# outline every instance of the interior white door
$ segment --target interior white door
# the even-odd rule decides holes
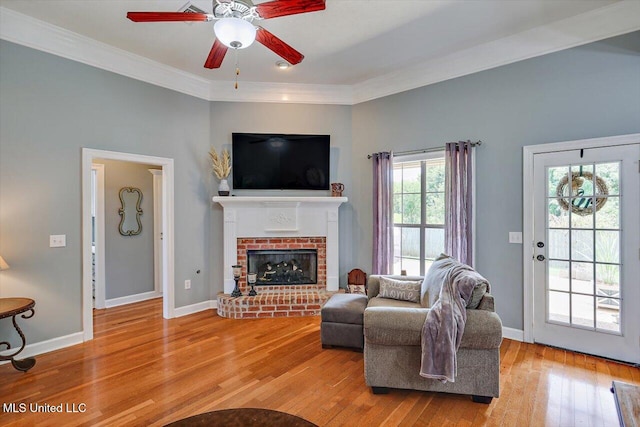
[[[153,223],[154,247],[154,289],[157,294],[162,294],[163,250],[163,221],[162,210],[163,202],[162,198],[163,194],[162,187],[163,174],[162,169],[149,169],[149,171],[153,176],[153,205],[154,219]]]
[[[618,146],[538,154],[534,155],[534,310],[534,341],[541,343],[595,355],[636,363],[640,362],[640,173],[639,167],[640,144]]]
[[[96,179],[92,184],[91,195],[93,219],[93,239],[92,246],[93,268],[93,284],[94,308],[103,310],[106,306],[105,297],[105,209],[105,165],[96,163],[92,165],[92,176]]]

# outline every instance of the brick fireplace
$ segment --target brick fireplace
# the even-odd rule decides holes
[[[224,291],[218,295],[218,314],[223,317],[238,318],[253,318],[318,315],[322,306],[332,294],[338,291],[338,206],[348,199],[340,197],[214,197],[213,201],[222,204],[224,211],[224,266]],[[264,250],[272,253],[276,263],[290,258],[278,255],[277,251],[303,249],[317,252],[317,270],[316,283],[290,284],[285,280],[279,280],[280,284],[270,285],[263,281],[256,289],[258,296],[248,296],[247,271],[247,251]],[[239,286],[243,296],[235,298],[229,296],[235,285],[231,269],[233,264],[241,264],[243,268]],[[292,272],[292,266],[277,266],[282,269]]]

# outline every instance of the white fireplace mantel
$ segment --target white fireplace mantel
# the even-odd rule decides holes
[[[235,284],[233,279],[231,265],[237,264],[237,238],[313,237],[326,237],[326,290],[337,291],[339,287],[339,240],[338,207],[349,199],[345,197],[257,197],[245,196],[241,197],[225,196],[223,197],[213,197],[213,201],[222,205],[224,214],[224,293],[231,293]]]

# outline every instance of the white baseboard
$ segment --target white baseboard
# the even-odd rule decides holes
[[[22,359],[61,349],[67,347],[82,343],[84,342],[82,332],[78,332],[72,334],[26,345],[23,351],[17,355],[17,359]],[[16,351],[16,347],[9,350],[1,351],[0,354],[7,355]],[[9,361],[2,361],[0,364],[9,363]]]
[[[180,317],[196,313],[202,311],[212,309],[217,309],[217,300],[208,300],[210,301],[205,301],[198,303],[186,306],[180,307],[174,309],[174,317]]]
[[[105,301],[105,308],[109,308],[143,301],[151,299],[158,298],[162,297],[162,293],[153,291],[127,296],[106,300]]]
[[[524,340],[524,332],[525,331],[507,327],[503,327],[503,338],[511,339],[512,340],[519,341],[523,342]]]

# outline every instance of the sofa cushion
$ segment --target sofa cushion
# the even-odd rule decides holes
[[[374,344],[385,345],[421,345],[421,332],[427,313],[429,309],[422,308],[392,307],[372,306],[371,302],[381,298],[373,298],[365,311],[364,318],[364,333],[366,341]]]
[[[379,295],[380,297],[404,301],[414,302],[416,303],[420,301],[421,281],[413,281],[392,279],[388,277],[380,277],[380,290]]]
[[[477,309],[480,303],[487,291],[488,283],[481,275],[474,271],[471,279],[476,281],[476,283],[470,299],[467,303],[466,307],[470,309]],[[474,276],[480,276],[478,277]]]
[[[416,308],[421,308],[421,306],[417,303],[407,301],[395,300],[378,296],[369,300],[367,307],[393,307]]]
[[[395,346],[401,345],[421,346],[422,340],[422,329],[429,309],[421,308],[383,307],[372,307],[370,303],[364,314],[364,330],[365,340],[373,344]],[[502,325],[499,317],[496,313],[483,310],[467,310],[467,320],[459,348],[484,349],[490,349],[499,348],[502,338]]]
[[[362,325],[363,321],[363,313],[367,305],[368,300],[366,295],[356,294],[336,293],[330,298],[321,309],[321,318],[323,322],[354,324]]]
[[[495,310],[495,304],[493,296],[489,293],[488,292],[483,295],[483,296],[477,308],[479,310],[484,310],[494,312]]]

